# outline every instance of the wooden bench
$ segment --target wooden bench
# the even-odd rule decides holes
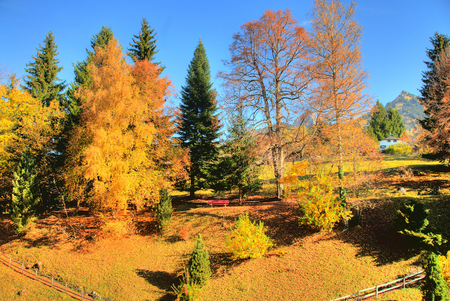
[[[212,208],[213,205],[222,205],[226,207],[228,204],[229,206],[229,200],[208,200],[208,206],[209,204]]]

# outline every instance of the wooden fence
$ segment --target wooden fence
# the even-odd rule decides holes
[[[377,297],[381,294],[390,291],[401,288],[405,288],[406,286],[420,281],[425,278],[425,271],[419,271],[419,272],[405,276],[405,277],[394,280],[384,284],[379,285],[359,291],[354,294],[346,296],[331,300],[332,301],[355,300],[361,300],[372,297]]]
[[[88,301],[96,300],[107,301],[112,301],[112,300],[102,297],[97,293],[93,291],[89,293],[82,288],[80,289],[54,279],[54,278],[41,273],[36,269],[27,268],[27,266],[22,263],[16,261],[11,258],[0,252],[0,262],[6,265],[13,270],[21,274],[46,285],[61,292],[63,292],[72,297],[79,300]]]

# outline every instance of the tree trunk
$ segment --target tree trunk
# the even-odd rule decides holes
[[[284,186],[281,182],[280,184],[280,180],[284,175],[284,154],[283,149],[278,146],[274,146],[272,149],[272,157],[274,168],[274,173],[277,189],[277,199],[281,201],[284,191]]]

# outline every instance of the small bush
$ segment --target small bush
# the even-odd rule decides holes
[[[422,288],[423,296],[423,300],[428,301],[438,301],[436,300],[445,301],[450,301],[450,291],[446,281],[445,281],[442,268],[439,262],[437,254],[430,253],[426,261],[425,268],[425,274],[426,274]]]
[[[193,284],[192,283],[189,274],[187,270],[185,270],[180,284],[178,286],[172,285],[172,289],[175,294],[177,297],[176,301],[193,301],[197,300],[197,296],[198,292],[200,289],[197,285]]]
[[[200,287],[206,284],[212,274],[210,266],[209,254],[204,245],[201,234],[199,236],[195,244],[194,250],[189,261],[188,266],[188,272],[190,279],[190,284],[197,285]]]
[[[441,255],[438,256],[438,261],[440,265],[442,268],[443,276],[448,286],[450,287],[450,251],[448,251],[446,255],[447,256]]]
[[[299,202],[300,212],[301,213],[299,218],[301,226],[303,224],[328,232],[332,230],[333,226],[342,218],[349,219],[352,217],[351,211],[346,209],[343,203],[336,195],[333,189],[332,178],[331,172],[320,172],[308,183],[309,187],[304,187],[303,191],[299,192],[299,195],[305,199]]]
[[[394,154],[392,155],[401,154],[408,154],[413,152],[413,148],[408,144],[404,143],[396,143],[398,144],[390,145],[388,146],[385,151],[385,154]]]
[[[172,200],[166,188],[160,191],[160,200],[158,204],[156,205],[155,210],[155,216],[158,222],[158,228],[161,232],[169,226],[173,211],[172,206]]]
[[[266,230],[262,221],[257,224],[249,220],[248,211],[238,218],[232,231],[226,238],[226,244],[229,251],[233,253],[233,259],[257,258],[261,258],[267,253],[268,249],[274,246],[272,239],[265,235]]]

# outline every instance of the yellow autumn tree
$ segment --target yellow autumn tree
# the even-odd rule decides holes
[[[0,84],[0,168],[2,197],[8,197],[11,190],[11,184],[12,174],[26,149],[30,150],[33,156],[37,158],[37,171],[40,175],[39,180],[43,183],[48,180],[50,167],[48,163],[49,157],[55,154],[51,152],[55,147],[56,141],[52,138],[59,135],[61,128],[61,119],[65,117],[57,102],[53,102],[47,107],[43,107],[40,103],[38,99],[34,98],[28,93],[18,88],[18,80],[12,75],[9,84]]]
[[[86,200],[91,208],[101,209],[126,210],[130,203],[139,208],[146,204],[153,204],[158,200],[160,189],[168,186],[171,176],[180,172],[174,170],[176,165],[181,171],[182,163],[176,164],[175,159],[180,160],[183,156],[177,153],[176,142],[171,137],[174,129],[169,117],[164,115],[164,103],[167,96],[170,82],[167,78],[158,78],[160,73],[158,67],[147,61],[138,62],[133,66],[126,63],[121,47],[116,40],[111,40],[107,46],[97,48],[92,62],[86,67],[92,78],[92,84],[88,87],[80,87],[77,94],[83,101],[80,126],[74,130],[69,149],[70,153],[66,178],[68,189],[73,198],[77,198],[79,203]]]

